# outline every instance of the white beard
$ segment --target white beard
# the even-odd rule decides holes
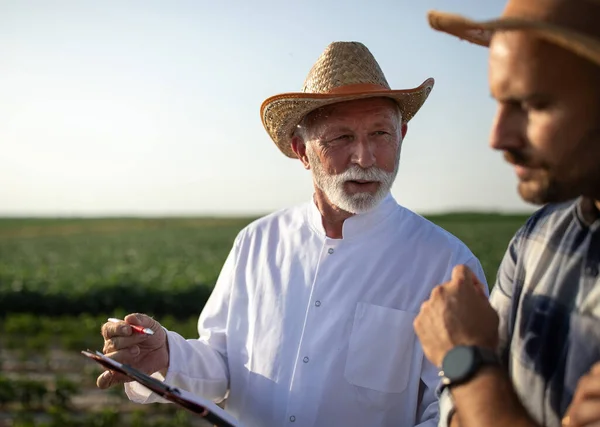
[[[333,175],[326,172],[317,154],[313,151],[310,142],[306,147],[306,154],[309,160],[315,184],[326,196],[332,204],[345,211],[354,214],[358,214],[367,212],[375,208],[386,196],[389,192],[397,175],[400,155],[400,148],[399,146],[394,171],[388,172],[376,167],[364,169],[356,165],[352,165],[342,173]],[[364,192],[349,194],[344,189],[345,182],[356,180],[375,181],[380,183],[376,193]]]

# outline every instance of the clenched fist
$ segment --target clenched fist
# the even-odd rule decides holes
[[[165,376],[169,365],[168,341],[165,331],[158,322],[146,315],[137,313],[127,315],[121,323],[106,323],[102,326],[101,331],[104,341],[103,353],[114,360],[132,367],[150,375],[156,372],[160,372]],[[102,389],[108,388],[114,385],[123,383],[131,380],[124,375],[111,371],[104,371],[97,379],[97,386]],[[148,335],[134,331],[129,325],[137,325],[154,330],[154,335]]]
[[[454,347],[460,345],[485,347],[495,350],[498,344],[498,335],[499,317],[490,304],[484,291],[481,283],[468,267],[460,265],[453,269],[451,280],[435,288],[427,301],[422,304],[420,312],[414,322],[415,331],[421,342],[425,356],[435,365],[440,367],[446,353]]]

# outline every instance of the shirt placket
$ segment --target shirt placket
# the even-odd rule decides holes
[[[299,345],[291,383],[286,416],[286,424],[294,427],[298,426],[307,427],[313,425],[318,407],[317,393],[311,393],[310,389],[311,385],[319,381],[316,372],[320,366],[319,355],[315,353],[312,343],[315,329],[322,325],[322,320],[327,314],[330,301],[323,300],[320,294],[320,289],[327,285],[328,272],[335,266],[336,262],[334,257],[339,250],[340,240],[325,238],[312,286],[311,293],[306,311],[302,335]]]

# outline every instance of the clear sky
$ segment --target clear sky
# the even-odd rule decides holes
[[[420,213],[463,210],[531,211],[534,207],[519,201],[513,170],[488,145],[488,135],[495,108],[487,84],[487,50],[431,30],[426,21],[427,9],[441,9],[489,19],[501,13],[505,1],[491,0],[301,0],[206,1],[200,0],[82,0],[62,1],[0,0],[0,215],[172,215],[265,213],[310,199],[313,181],[297,160],[288,159],[279,152],[262,127],[258,109],[265,98],[285,91],[299,91],[312,64],[331,41],[361,41],[373,52],[393,89],[416,87],[429,77],[437,79],[431,96],[411,123],[404,143],[400,171],[392,191],[400,203]]]

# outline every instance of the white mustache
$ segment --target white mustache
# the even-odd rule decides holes
[[[360,180],[366,181],[385,182],[389,180],[393,174],[382,170],[376,167],[372,167],[368,169],[364,169],[354,165],[349,168],[343,172],[339,174],[330,176],[336,180],[334,181],[340,182]]]

